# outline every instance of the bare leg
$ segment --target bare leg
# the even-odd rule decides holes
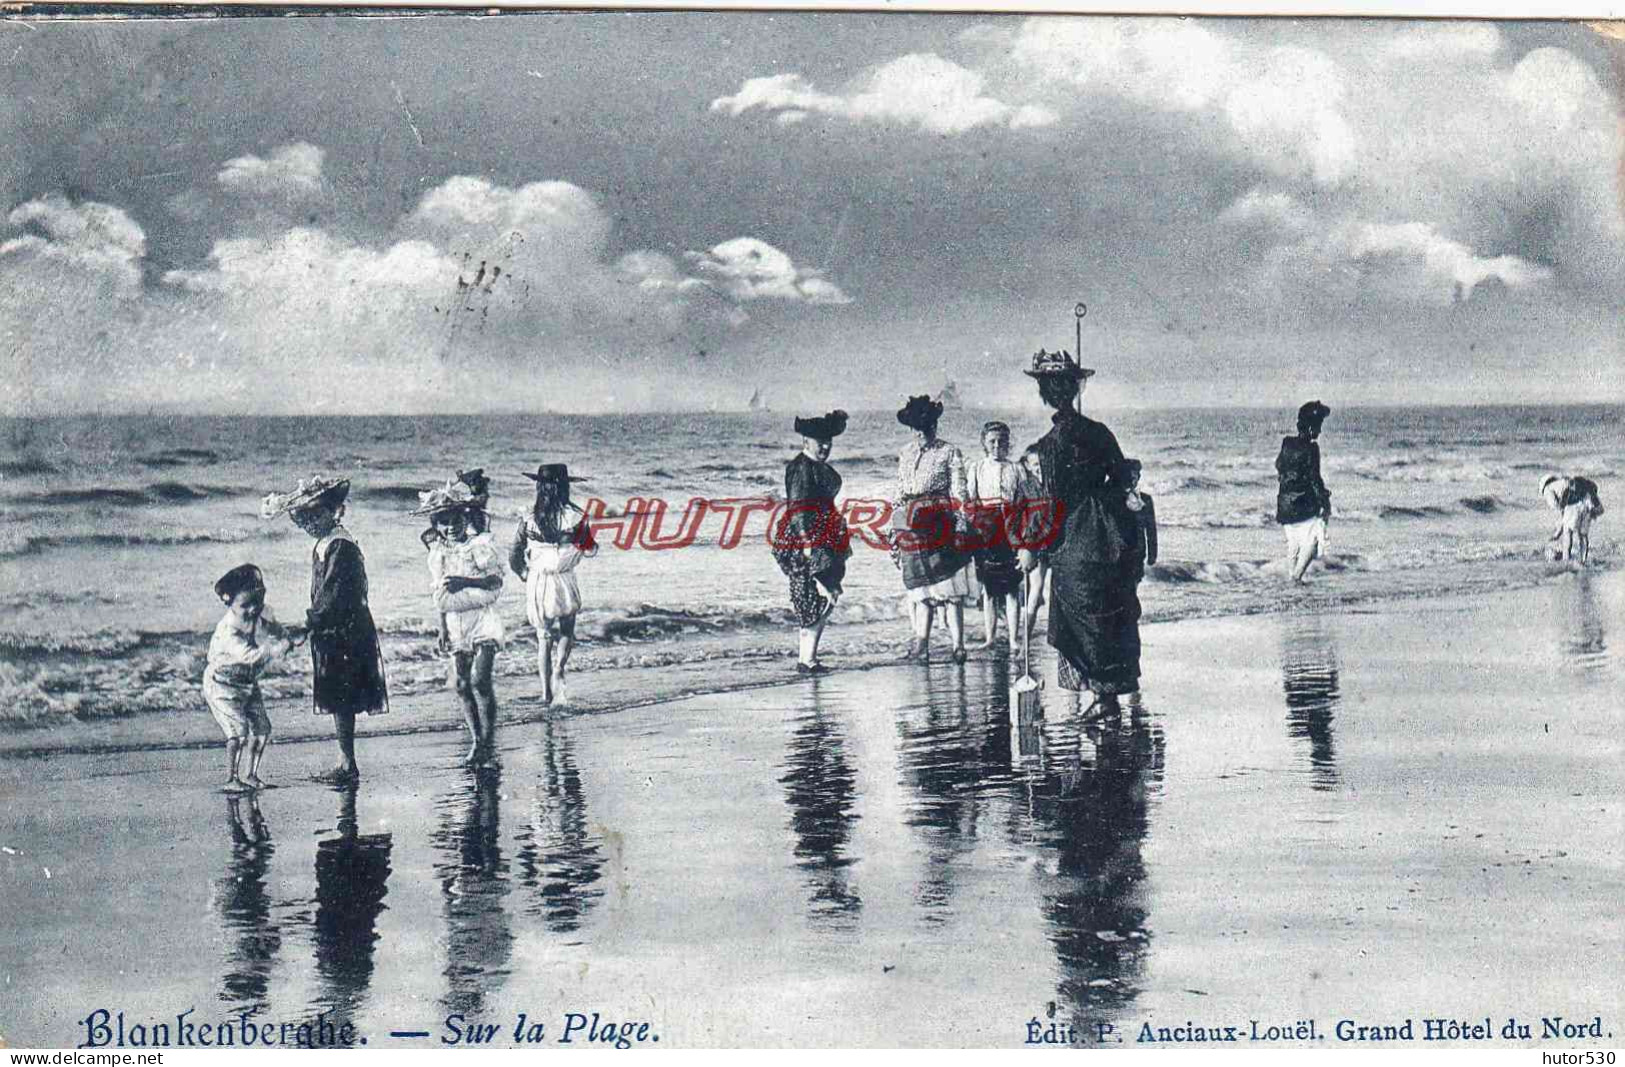
[[[557,661],[554,669],[553,688],[555,697],[561,701],[567,701],[568,697],[565,686],[565,676],[566,666],[573,650],[575,642],[572,632],[567,629],[559,635],[557,643],[558,647]]]
[[[934,608],[928,603],[910,601],[911,626],[914,636],[913,644],[903,658],[907,659],[927,660],[929,653],[929,640],[934,618]]]
[[[246,781],[257,789],[265,786],[258,773],[259,767],[268,745],[270,738],[270,732],[262,734],[256,734],[252,736],[249,747],[249,771]]]
[[[544,628],[538,632],[538,667],[542,685],[542,701],[544,705],[551,704],[554,698],[553,685],[553,644],[552,635]]]
[[[358,770],[355,758],[355,715],[347,711],[334,711],[333,716],[336,740],[340,753],[341,763],[333,769],[335,773],[348,776],[356,774]]]
[[[232,737],[226,740],[226,752],[228,777],[224,785],[225,790],[229,792],[239,792],[248,789],[239,776],[239,758],[244,745],[240,739]]]
[[[456,673],[456,690],[470,735],[470,748],[463,761],[465,765],[473,765],[480,759],[484,746],[484,734],[478,705],[475,698],[474,685],[471,676],[473,654],[459,651],[453,654]]]
[[[1019,650],[1020,641],[1019,618],[1021,609],[1019,595],[1012,593],[1004,597],[1004,611],[1008,642],[1012,655]]]
[[[483,762],[488,765],[494,757],[497,704],[494,690],[493,673],[495,645],[483,644],[474,651],[472,658],[472,684],[480,729],[480,744],[483,750]]]
[[[984,588],[981,598],[981,606],[984,624],[985,638],[980,647],[989,649],[995,642],[997,626],[997,599]]]
[[[946,620],[952,641],[953,650],[956,658],[963,658],[965,649],[964,638],[964,611],[963,602],[955,601],[945,608]]]

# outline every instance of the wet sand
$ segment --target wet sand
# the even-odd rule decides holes
[[[1622,868],[1620,656],[1625,576],[1593,574],[1506,595],[1367,610],[1192,621],[1146,627],[1144,699],[1118,723],[1080,728],[1051,682],[1041,725],[1010,724],[1004,660],[865,670],[588,716],[553,715],[505,730],[501,773],[476,775],[457,767],[458,733],[363,738],[361,788],[340,792],[301,780],[329,759],[327,745],[276,746],[268,770],[284,787],[238,802],[219,794],[216,750],[167,750],[0,760],[0,907],[8,919],[0,1034],[10,1046],[77,1044],[91,1009],[123,1010],[130,1021],[258,1009],[267,1020],[352,1019],[374,1047],[431,1043],[389,1039],[390,1029],[440,1030],[450,1012],[510,1027],[521,1010],[556,1037],[566,1011],[646,1021],[667,1045],[1017,1045],[1029,1020],[1115,1024],[1131,1045],[1141,1023],[1270,1027],[1312,1017],[1327,1041],[1338,1018],[1376,1025],[1436,1017],[1532,1021],[1551,1014],[1620,1026],[1625,946],[1615,898]]]

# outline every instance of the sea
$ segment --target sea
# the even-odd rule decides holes
[[[342,475],[354,482],[345,523],[364,548],[375,614],[396,691],[442,682],[419,519],[408,515],[419,494],[461,469],[482,467],[492,480],[492,530],[505,545],[532,493],[523,472],[549,461],[569,464],[577,500],[602,499],[608,515],[623,515],[632,501],[666,501],[665,531],[675,530],[690,500],[781,496],[784,464],[800,447],[789,413],[241,417],[159,416],[0,419],[0,728],[46,727],[60,721],[141,714],[195,704],[208,638],[221,612],[211,584],[238,563],[254,562],[266,573],[272,612],[299,621],[308,602],[311,542],[286,519],[261,520],[260,497],[311,474]],[[1312,595],[1287,583],[1283,539],[1273,520],[1276,453],[1293,413],[1269,409],[1132,410],[1100,414],[1130,456],[1141,459],[1160,525],[1160,559],[1140,592],[1148,621],[1293,610],[1308,596],[1350,604],[1487,591],[1560,580],[1571,571],[1546,555],[1555,518],[1538,494],[1548,473],[1582,474],[1598,481],[1605,506],[1625,458],[1620,405],[1336,408],[1322,436],[1323,472],[1335,502],[1329,557],[1312,572]],[[718,636],[756,634],[764,644],[794,645],[785,583],[765,544],[766,515],[757,514],[733,549],[720,546],[721,518],[704,517],[693,545],[676,549],[618,548],[610,541],[578,571],[585,605],[578,629],[584,655],[613,650],[626,665],[681,660]],[[854,412],[832,455],[847,497],[888,498],[907,433],[890,411]],[[895,619],[900,641],[906,628],[901,581],[887,553],[858,544],[834,624]],[[1022,410],[971,408],[946,412],[939,432],[975,458],[984,421],[1009,423],[1017,451],[1048,430],[1046,411]],[[510,577],[500,605],[510,636],[503,672],[530,673],[535,647],[518,579]],[[1619,556],[1618,519],[1607,515],[1593,532],[1593,560],[1606,567]],[[293,698],[303,690],[303,661],[268,678],[268,695]]]

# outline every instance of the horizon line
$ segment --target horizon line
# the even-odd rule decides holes
[[[508,416],[552,416],[578,418],[616,417],[646,415],[795,416],[799,409],[753,411],[746,409],[693,407],[689,408],[631,408],[616,410],[501,409],[404,412],[343,412],[321,411],[271,413],[237,410],[212,411],[169,409],[128,410],[100,409],[54,413],[0,412],[0,420],[60,420],[80,418],[152,418],[156,417],[286,419],[309,418],[415,418]],[[1339,406],[1346,411],[1454,409],[1547,409],[1625,406],[1625,397],[1578,402],[1545,400],[1478,402],[1414,402],[1346,403]],[[1103,405],[1089,410],[1116,412],[1194,411],[1286,411],[1292,404],[1285,402],[1281,404],[1215,404]],[[1028,405],[976,405],[943,412],[1010,412]],[[896,410],[890,407],[852,407],[849,412],[868,414],[891,414]]]

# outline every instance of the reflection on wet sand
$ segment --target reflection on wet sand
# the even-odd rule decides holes
[[[1563,629],[1558,642],[1559,651],[1575,668],[1585,671],[1597,671],[1606,668],[1608,649],[1605,623],[1590,576],[1583,572],[1577,576],[1572,597],[1563,596],[1559,610],[1563,621]]]
[[[1333,734],[1333,712],[1340,697],[1338,662],[1332,637],[1319,615],[1298,615],[1284,620],[1282,630],[1282,682],[1286,706],[1288,733],[1294,740],[1307,740],[1312,789],[1324,791],[1335,789],[1339,782]]]
[[[444,855],[434,866],[441,887],[446,928],[446,992],[441,1002],[448,1013],[462,1013],[472,1020],[483,1015],[488,998],[499,992],[508,977],[513,937],[504,901],[509,891],[506,865],[500,849],[499,772],[488,768],[461,773],[455,786],[436,801],[441,824],[431,839]]]
[[[574,759],[573,743],[566,720],[547,720],[541,727],[540,751],[541,773],[529,821],[517,832],[519,881],[528,892],[525,911],[539,915],[547,928],[558,933],[578,932],[587,914],[604,894],[600,882],[604,860],[602,839],[592,830],[580,773]]]
[[[1043,913],[1059,967],[1057,999],[1075,1026],[1122,1019],[1139,991],[1151,935],[1148,925],[1148,897],[1143,850],[1149,827],[1148,799],[1161,785],[1165,742],[1136,701],[1125,708],[1123,718],[1078,728],[1072,721],[1048,729],[1048,752],[1053,754],[1033,795],[1033,817],[1039,849],[1054,856],[1052,884],[1044,892]]]
[[[216,884],[214,900],[220,916],[227,949],[219,999],[229,1005],[233,1011],[262,1012],[269,1008],[268,991],[270,975],[282,943],[282,931],[271,915],[272,904],[267,887],[267,873],[275,848],[255,794],[227,796],[227,823],[233,845],[224,876]]]
[[[322,1013],[335,1028],[354,1022],[367,997],[373,972],[378,919],[383,910],[391,868],[392,836],[387,833],[362,835],[358,831],[357,790],[354,784],[338,789],[339,806],[336,829],[338,836],[318,842],[315,862],[316,892],[314,926],[314,951],[319,990],[312,1012]]]
[[[806,873],[809,891],[808,916],[813,923],[853,926],[862,907],[861,897],[849,880],[848,869],[855,861],[847,852],[855,822],[856,776],[845,752],[846,737],[838,719],[819,705],[815,686],[807,703],[792,720],[783,773],[780,779],[790,811],[790,827],[796,838],[794,852],[797,867]]]
[[[946,665],[915,674],[913,681],[919,696],[910,695],[909,705],[920,710],[899,722],[899,762],[904,784],[915,796],[907,825],[920,835],[927,856],[926,868],[913,896],[928,923],[946,920],[958,887],[961,861],[976,845],[980,813],[986,802],[978,791],[988,777],[1002,768],[990,758],[990,753],[1007,753],[1007,729],[983,708],[972,709],[965,682],[965,667]]]

